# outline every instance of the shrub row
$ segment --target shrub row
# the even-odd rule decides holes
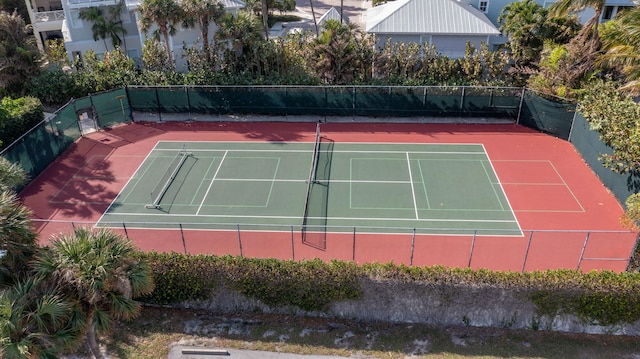
[[[156,289],[145,301],[158,304],[173,304],[192,299],[204,299],[223,288],[234,289],[248,297],[258,299],[270,306],[295,306],[308,311],[324,311],[332,302],[362,298],[361,280],[365,278],[381,282],[416,282],[427,286],[476,287],[491,287],[508,289],[518,293],[535,304],[539,315],[573,314],[588,323],[606,325],[635,322],[640,319],[640,274],[625,273],[619,274],[606,271],[582,273],[572,270],[555,270],[523,273],[437,267],[413,267],[391,264],[365,264],[361,266],[348,262],[333,261],[329,263],[318,260],[294,262],[271,259],[252,259],[239,257],[191,256],[173,253],[169,254],[147,253],[142,255],[151,265],[156,280]]]
[[[270,306],[292,305],[308,311],[325,311],[332,302],[359,298],[361,294],[359,283],[359,269],[356,264],[336,261],[329,263],[317,260],[295,262],[270,259],[256,259],[226,256],[191,256],[174,253],[147,253],[142,255],[150,263],[155,279],[156,288],[152,294],[142,300],[157,304],[173,304],[186,300],[207,298],[217,290],[224,288],[233,289],[248,297],[257,299]]]

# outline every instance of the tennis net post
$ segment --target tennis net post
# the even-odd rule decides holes
[[[156,209],[161,208],[160,203],[166,192],[189,155],[193,153],[186,151],[184,143],[182,147],[171,162],[170,166],[165,171],[158,183],[150,193],[151,204],[145,204],[145,208]]]

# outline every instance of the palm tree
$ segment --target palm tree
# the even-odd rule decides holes
[[[51,250],[45,251],[38,255],[33,265],[35,275],[40,278],[45,278],[60,286],[65,293],[76,300],[86,319],[83,330],[92,353],[97,358],[103,358],[97,343],[97,333],[104,333],[108,332],[114,319],[131,320],[139,315],[142,306],[132,298],[150,293],[153,289],[152,275],[149,266],[135,257],[136,250],[131,241],[107,229],[92,230],[85,228],[77,228],[72,235],[60,235],[53,240]]]
[[[263,41],[259,21],[256,16],[246,11],[239,11],[236,17],[228,13],[220,19],[219,28],[215,35],[218,40],[225,40],[230,41],[235,57],[236,62],[240,61],[245,53],[246,47],[258,41]]]
[[[45,283],[30,279],[22,283],[19,283],[4,291],[0,292],[0,351],[0,357],[8,359],[58,358],[63,350],[75,348],[82,338],[79,329],[84,321],[82,314],[74,310],[73,302],[62,296],[55,287],[49,286]]]
[[[216,23],[224,16],[225,12],[224,6],[216,0],[183,0],[181,5],[185,14],[183,21],[183,26],[187,28],[193,28],[197,20],[201,32],[201,36],[203,40],[203,48],[208,63],[211,59],[211,55],[209,43],[209,27],[212,20]]]
[[[91,28],[93,36],[94,41],[103,40],[106,52],[108,49],[106,40],[107,34],[107,21],[104,16],[103,11],[100,7],[91,7],[82,10],[79,15],[80,19],[92,22],[92,26]]]
[[[615,68],[618,68],[625,77],[627,82],[621,89],[629,91],[635,95],[640,94],[640,54],[638,50],[640,47],[640,7],[635,7],[625,12],[613,21],[608,22],[603,35],[603,48],[607,51],[599,59],[599,63]]]
[[[177,30],[175,26],[183,19],[182,11],[178,3],[174,0],[143,0],[138,9],[141,16],[140,22],[142,31],[147,32],[154,23],[157,26],[153,33],[153,38],[158,39],[162,36],[166,46],[167,56],[170,63],[173,63],[170,44],[169,37],[175,34]]]
[[[125,28],[122,23],[121,15],[122,11],[127,11],[126,4],[124,0],[120,0],[116,5],[109,8],[110,20],[114,25],[111,30],[116,32],[116,36],[119,40],[117,46],[123,43],[125,54],[127,53],[126,36],[127,32]],[[122,34],[122,39],[120,40],[119,34]],[[114,42],[114,47],[116,47],[115,40]],[[112,34],[112,39],[115,39],[113,35]],[[111,33],[113,32],[107,31]]]
[[[361,36],[361,32],[354,23],[341,24],[338,20],[328,20],[325,24],[324,28],[321,34],[317,37],[314,49],[315,67],[318,74],[325,82],[336,84],[346,83],[354,79],[358,60],[356,52],[356,40]]]
[[[9,190],[5,190],[0,193],[0,217],[2,220],[2,225],[0,228],[0,250],[4,251],[4,255],[0,258],[0,285],[13,283],[21,278],[26,272],[25,265],[37,251],[38,247],[37,240],[37,234],[32,230],[30,217],[32,212],[29,209],[21,204],[16,194]]]
[[[595,13],[585,24],[580,34],[585,40],[590,37],[596,43],[598,43],[598,27],[601,16],[605,6],[606,0],[560,0],[552,5],[550,8],[551,15],[567,15],[571,13],[578,12],[590,8],[594,9]]]

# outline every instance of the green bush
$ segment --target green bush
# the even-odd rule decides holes
[[[252,259],[239,257],[191,256],[174,253],[149,253],[143,255],[150,264],[155,278],[156,290],[144,300],[150,303],[161,304],[172,304],[191,299],[205,299],[218,289],[226,288],[234,289],[248,297],[258,299],[269,306],[291,305],[310,311],[327,309],[330,303],[341,300],[358,298],[361,293],[358,277],[360,273],[356,264],[341,262],[326,263],[319,260],[295,262],[270,259]]]
[[[26,97],[14,99],[5,96],[0,103],[0,140],[3,147],[9,145],[30,129],[39,123],[44,119],[43,108],[42,104],[38,99],[31,97]]]
[[[469,288],[501,288],[513,291],[536,306],[538,315],[552,317],[561,314],[573,314],[587,323],[605,325],[631,323],[640,320],[640,274],[624,273],[620,274],[604,271],[583,273],[573,270],[553,270],[538,272],[499,272],[480,269],[435,267],[410,267],[405,265],[385,264],[365,264],[361,266],[351,262],[333,261],[329,263],[317,260],[295,262],[272,259],[255,259],[239,257],[193,256],[173,253],[169,254],[148,253],[143,255],[150,264],[155,277],[156,290],[144,300],[150,303],[165,304],[175,304],[185,300],[209,298],[216,291],[224,288],[233,289],[248,297],[257,299],[270,306],[293,306],[309,311],[325,311],[333,302],[361,298],[363,280],[390,283],[416,283],[453,293]]]

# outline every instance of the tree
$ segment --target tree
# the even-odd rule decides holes
[[[114,48],[118,47],[122,44],[124,47],[125,54],[127,52],[126,37],[127,32],[122,22],[121,15],[122,11],[127,11],[126,4],[124,0],[120,0],[116,5],[109,7],[110,22],[113,22],[113,26],[108,27],[107,32],[112,38]],[[122,34],[122,38],[120,38],[120,34]]]
[[[108,15],[105,14],[102,7],[91,7],[84,9],[80,12],[80,18],[84,20],[92,22],[92,31],[94,41],[103,40],[106,52],[108,49],[106,38],[110,38],[114,49],[120,46],[123,41],[120,35],[126,35],[126,31],[119,17],[123,7],[123,2],[119,2],[117,6],[109,7],[108,11]]]
[[[38,74],[40,54],[35,43],[35,38],[30,33],[30,26],[27,26],[22,18],[15,11],[11,13],[0,11],[0,87],[3,87],[5,94],[22,94],[24,89],[24,84]],[[0,97],[4,94],[0,88]]]
[[[108,51],[106,39],[107,35],[107,21],[104,16],[103,11],[101,7],[91,7],[82,10],[79,15],[80,19],[92,22],[92,26],[91,28],[93,36],[94,42],[102,39],[104,43],[105,51]]]
[[[316,40],[316,44],[314,49],[315,69],[322,80],[327,83],[338,84],[348,83],[354,79],[357,67],[358,60],[356,52],[357,45],[356,40],[361,31],[353,24],[342,24],[336,20],[328,20],[325,25],[323,30]]]
[[[233,72],[246,66],[245,56],[250,46],[258,46],[255,44],[264,41],[260,23],[256,16],[246,11],[240,11],[237,15],[227,14],[220,19],[218,30],[215,36],[218,41],[226,40],[230,43],[232,51],[225,56],[227,71]]]
[[[550,12],[553,15],[567,15],[591,8],[596,12],[584,25],[579,36],[585,40],[590,39],[598,44],[598,35],[599,21],[605,6],[606,0],[560,0],[551,5]]]
[[[158,39],[163,38],[166,46],[167,56],[169,63],[173,64],[173,61],[169,37],[175,34],[177,30],[176,26],[183,18],[182,10],[178,3],[174,0],[143,0],[138,9],[141,16],[140,22],[142,31],[146,32],[151,29],[152,25],[155,24],[156,28],[153,33],[153,38]]]
[[[74,348],[79,344],[81,337],[78,330],[84,321],[81,313],[76,311],[72,302],[60,294],[56,287],[51,286],[31,278],[19,283],[4,291],[0,292],[0,356],[7,359],[58,358],[64,350]]]
[[[640,47],[640,7],[635,7],[619,15],[614,21],[607,22],[602,34],[603,48],[606,52],[598,59],[598,63],[602,65],[617,69],[624,77],[626,84],[622,86],[621,90],[627,91],[634,95],[640,94],[640,53],[638,50]]]
[[[153,289],[153,284],[151,271],[147,263],[136,258],[136,250],[131,241],[107,229],[92,230],[85,228],[77,228],[72,235],[61,234],[52,241],[52,248],[39,254],[33,264],[34,272],[37,277],[46,279],[52,283],[58,285],[65,294],[76,301],[86,320],[82,329],[93,355],[97,358],[104,358],[97,344],[97,334],[109,332],[113,320],[120,319],[129,320],[139,316],[141,305],[132,298],[150,293]]]
[[[4,254],[0,259],[0,286],[15,283],[26,276],[26,264],[38,250],[37,235],[32,229],[30,217],[32,213],[28,208],[21,204],[17,196],[12,189],[24,183],[26,179],[26,175],[23,169],[0,156],[0,224],[0,247]]]
[[[209,43],[209,29],[211,21],[217,23],[224,16],[225,12],[224,6],[216,0],[183,0],[181,5],[185,14],[183,21],[183,26],[187,28],[194,28],[197,21],[200,30],[203,43],[203,49],[208,63],[211,59],[211,53]]]
[[[538,61],[545,41],[551,40],[559,44],[567,43],[576,33],[581,28],[576,16],[550,16],[549,11],[533,0],[511,2],[503,8],[498,18],[500,25],[500,31],[509,38],[508,44],[517,66],[529,66]]]

